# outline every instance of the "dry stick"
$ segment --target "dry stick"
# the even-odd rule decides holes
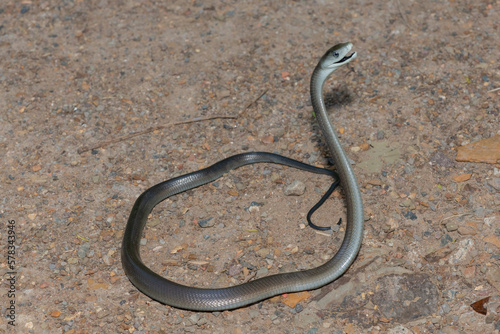
[[[92,150],[96,149],[115,143],[119,142],[138,136],[142,135],[176,125],[185,124],[204,121],[215,119],[234,119],[238,116],[224,116],[218,115],[215,116],[196,118],[189,120],[171,123],[162,125],[154,126],[144,130],[136,132],[99,143],[91,147],[89,146],[83,146],[76,151],[80,154]]]
[[[270,89],[265,89],[251,102],[241,111],[240,110],[239,116],[240,116],[245,113],[247,109],[248,109],[264,96],[268,91]]]
[[[404,23],[408,28],[412,29],[412,27],[411,25],[404,14],[401,8],[401,5],[399,0],[397,0],[397,7],[400,14],[402,18]]]
[[[500,90],[500,87],[487,91],[487,93],[490,93]]]
[[[465,213],[453,215],[445,218],[441,219],[440,224],[441,224],[446,220],[457,217],[459,217],[467,215],[471,215],[473,213],[471,212],[467,212],[469,213]]]
[[[131,138],[149,133],[169,127],[177,125],[192,123],[210,120],[215,119],[235,119],[241,115],[267,93],[268,89],[266,89],[255,99],[250,103],[236,116],[229,116],[217,115],[213,116],[196,118],[189,120],[177,122],[161,125],[151,127],[147,129],[119,137],[99,143],[91,147],[87,146],[80,147],[77,151],[80,154],[92,150],[96,149],[101,148],[108,145],[130,139]]]

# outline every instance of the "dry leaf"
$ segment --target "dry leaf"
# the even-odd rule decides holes
[[[500,248],[500,238],[494,235],[489,235],[483,239],[485,242],[490,243],[494,245],[498,248]]]
[[[458,182],[462,182],[466,181],[470,179],[472,175],[472,173],[470,173],[466,174],[456,175],[452,177],[453,181]]]
[[[485,298],[475,302],[470,305],[474,311],[475,311],[481,314],[486,315],[487,313],[487,309],[485,306],[485,304],[489,301],[490,297],[487,297]]]
[[[458,153],[456,159],[458,161],[478,162],[491,163],[500,163],[500,134],[495,136],[462,146],[457,149]]]
[[[232,196],[236,196],[235,197],[239,196],[238,192],[234,190],[229,190],[227,193]]]
[[[307,291],[302,291],[304,292],[285,294],[287,295],[283,295],[282,302],[283,303],[291,308],[293,308],[300,302],[310,297],[311,295],[312,294]]]

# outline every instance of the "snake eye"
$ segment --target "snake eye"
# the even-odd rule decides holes
[[[335,58],[339,57],[339,53],[335,51],[334,53],[333,51],[333,55]]]

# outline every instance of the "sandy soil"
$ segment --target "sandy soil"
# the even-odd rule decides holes
[[[486,316],[471,310],[470,303],[500,293],[500,165],[455,161],[457,147],[499,135],[500,88],[500,1],[301,1],[189,1],[31,0],[0,3],[0,130],[2,196],[0,200],[2,267],[0,332],[35,333],[405,333],[499,333],[500,319],[491,308]],[[296,296],[280,296],[239,310],[201,314],[161,305],[139,292],[124,275],[120,260],[121,237],[133,203],[142,191],[161,181],[205,167],[234,154],[251,151],[273,152],[319,166],[333,165],[313,115],[309,95],[309,77],[319,58],[331,45],[351,40],[359,57],[331,78],[325,88],[332,120],[354,167],[364,198],[366,226],[363,246],[356,262],[342,279],[291,302]],[[196,286],[230,286],[267,274],[311,268],[327,261],[339,247],[344,227],[332,235],[319,234],[304,225],[306,213],[328,186],[328,178],[274,165],[260,165],[241,168],[214,183],[168,199],[154,210],[144,234],[142,253],[147,264],[170,279]],[[342,192],[338,190],[313,218],[318,224],[332,225],[346,213]],[[306,192],[300,196],[285,196],[282,191],[296,179],[306,184]],[[83,152],[113,139],[164,124],[162,128]],[[8,263],[8,245],[15,245],[15,263]],[[215,116],[234,116],[182,124],[178,122]],[[201,228],[199,223],[210,219],[210,227]],[[249,211],[252,201],[262,204]]]

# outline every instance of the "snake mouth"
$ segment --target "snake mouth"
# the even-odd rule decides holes
[[[356,57],[356,52],[353,52],[352,54],[345,56],[336,63],[338,64],[343,64],[348,62]]]

